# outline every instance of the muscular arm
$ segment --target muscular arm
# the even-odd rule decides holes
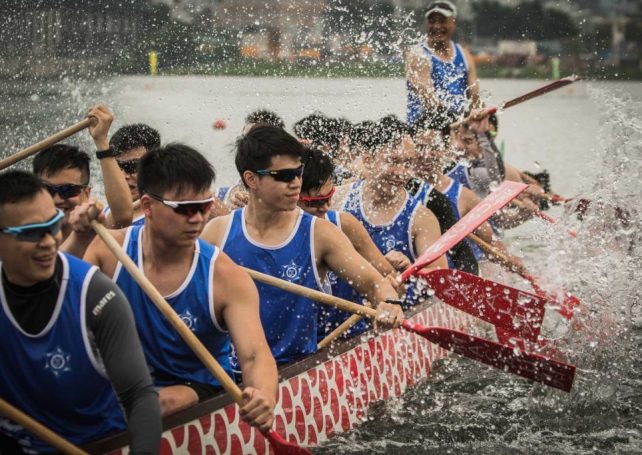
[[[478,108],[482,106],[481,100],[479,94],[479,81],[476,70],[476,65],[473,57],[471,53],[466,49],[462,48],[468,67],[468,79],[467,84],[470,92],[471,106],[472,109]]]
[[[83,259],[84,261],[97,266],[106,276],[113,277],[118,263],[115,257],[104,243],[100,237],[96,236],[86,250]],[[124,240],[126,230],[109,230],[110,233],[118,243],[122,245]]]
[[[407,49],[405,61],[406,78],[422,101],[424,108],[432,108],[443,105],[435,94],[432,81],[430,61],[416,52],[414,48]]]
[[[347,236],[328,221],[318,218],[315,223],[314,239],[317,264],[321,268],[328,268],[336,273],[340,278],[349,283],[360,293],[365,295],[375,308],[384,304],[385,299],[397,299],[397,294],[391,284],[369,263],[355,250]]]
[[[422,206],[418,208],[413,220],[411,231],[416,254],[417,258],[429,247],[438,240],[441,235],[439,223],[434,214]],[[446,255],[443,255],[435,261],[425,267],[425,270],[442,269],[449,269]]]
[[[387,276],[395,271],[393,267],[375,245],[364,226],[351,214],[346,212],[340,212],[341,225],[341,229],[347,236],[358,253],[370,263],[374,266],[377,271],[383,276]]]
[[[131,453],[136,454],[159,454],[162,426],[158,398],[151,379],[136,330],[133,315],[125,297],[118,287],[101,272],[96,272],[89,285],[87,295],[86,322],[88,329],[94,336],[94,342],[103,361],[107,375],[127,415],[128,428],[131,439]]]
[[[214,300],[217,312],[221,314],[229,331],[238,356],[242,371],[244,386],[256,389],[267,401],[271,411],[275,405],[278,385],[276,364],[266,340],[259,316],[259,298],[257,289],[249,275],[233,262],[228,256],[221,252],[216,261],[214,276]]]

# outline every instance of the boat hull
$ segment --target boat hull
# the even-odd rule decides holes
[[[281,377],[274,429],[287,439],[303,446],[316,446],[336,434],[350,430],[363,421],[370,405],[378,401],[399,397],[409,388],[430,376],[432,362],[445,357],[447,352],[417,335],[398,329],[375,335],[366,335],[360,338],[341,342],[311,357],[279,370]],[[261,434],[241,421],[237,407],[225,395],[208,401],[166,420],[161,447],[161,454],[240,454],[245,453],[268,454],[271,450]],[[424,305],[410,320],[425,325],[438,325],[458,329],[470,327],[471,317],[440,303]],[[128,453],[127,448],[114,450],[114,445],[123,444],[122,435],[88,447],[91,452],[122,454]]]

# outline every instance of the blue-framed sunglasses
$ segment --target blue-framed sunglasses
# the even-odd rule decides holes
[[[46,234],[50,234],[55,237],[61,230],[64,214],[62,210],[57,209],[56,215],[46,222],[10,227],[1,228],[0,231],[5,234],[14,236],[18,241],[39,242]]]
[[[254,172],[262,176],[269,175],[276,181],[288,183],[298,177],[302,177],[304,169],[304,165],[303,164],[296,168],[291,168],[276,170],[258,170]]]

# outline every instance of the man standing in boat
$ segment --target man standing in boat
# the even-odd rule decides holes
[[[479,90],[475,64],[472,55],[460,45],[451,40],[457,26],[456,21],[457,10],[454,4],[447,0],[431,2],[426,12],[426,40],[406,51],[405,60],[408,96],[407,105],[407,120],[410,125],[414,124],[426,110],[436,109],[450,113],[454,118],[462,115],[479,104]]]
[[[365,295],[378,311],[377,322],[385,327],[397,326],[403,321],[403,313],[399,305],[384,303],[388,299],[397,299],[397,293],[388,281],[356,251],[344,233],[331,223],[308,214],[298,208],[304,165],[302,161],[304,150],[298,140],[283,130],[274,126],[258,125],[241,138],[237,144],[236,167],[249,193],[249,205],[226,216],[213,219],[203,232],[203,238],[218,246],[240,265],[301,285],[322,291],[326,273],[331,270],[346,281],[352,282],[357,291]],[[317,327],[318,305],[308,299],[290,294],[270,286],[259,283],[261,318],[272,353],[279,364],[302,358],[317,350]]]
[[[158,454],[160,449],[161,420],[158,401],[136,331],[131,309],[121,290],[97,269],[78,259],[58,251],[62,236],[63,212],[56,207],[43,182],[35,176],[21,171],[11,171],[0,175],[0,397],[75,444],[82,444],[128,428],[131,438],[131,454]],[[0,453],[30,453],[51,452],[53,448],[18,425],[0,417]],[[1,435],[8,435],[16,441],[15,447]]]
[[[259,317],[257,291],[250,277],[215,246],[199,239],[213,202],[211,186],[214,179],[214,170],[208,161],[194,149],[181,144],[171,144],[150,151],[141,158],[138,173],[138,187],[145,220],[144,225],[111,232],[113,236],[177,313],[227,372],[231,374],[230,357],[230,336],[236,348],[243,374],[245,404],[241,409],[241,415],[251,425],[267,430],[272,424],[277,388],[276,367],[265,338]],[[211,396],[220,390],[220,385],[192,350],[179,336],[128,272],[123,268],[100,238],[95,238],[85,255],[85,260],[99,266],[103,272],[112,277],[130,300],[148,364],[152,368],[155,384],[160,388],[159,397],[163,415],[172,414]]]

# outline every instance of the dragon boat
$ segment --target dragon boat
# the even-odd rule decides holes
[[[331,346],[303,359],[279,368],[279,391],[273,428],[287,439],[302,446],[314,447],[335,435],[355,428],[367,415],[369,407],[376,402],[399,397],[410,388],[429,377],[434,361],[447,357],[448,352],[418,335],[399,329],[378,333],[370,332],[350,339],[336,340]],[[270,454],[271,448],[260,432],[244,423],[239,416],[238,407],[227,394],[223,393],[165,419],[161,445],[161,454]],[[433,298],[407,312],[409,321],[425,325],[436,325],[464,331],[477,323],[476,319]],[[121,433],[95,442],[83,448],[91,453],[127,454],[127,434]]]

